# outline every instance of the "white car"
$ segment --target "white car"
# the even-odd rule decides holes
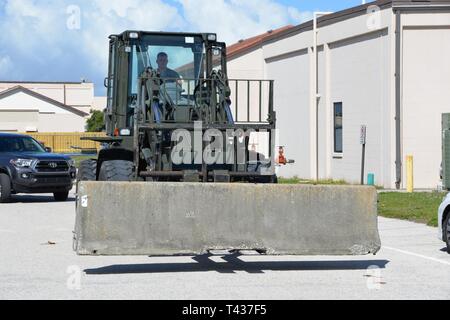
[[[443,200],[438,209],[438,236],[442,241],[446,242],[447,248],[448,253],[450,253],[450,193],[448,193]]]

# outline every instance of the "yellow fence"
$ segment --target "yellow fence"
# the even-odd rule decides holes
[[[98,151],[100,148],[100,143],[88,140],[80,140],[81,137],[104,137],[106,133],[96,132],[89,132],[85,133],[24,133],[32,137],[46,146],[51,148],[53,152],[60,153],[76,153],[94,151]]]

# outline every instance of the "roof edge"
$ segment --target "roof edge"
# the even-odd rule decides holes
[[[13,84],[11,83],[26,84],[68,84],[91,84],[95,83],[91,81],[81,82],[71,82],[53,81],[18,81],[0,80],[0,84],[3,83],[8,83]]]
[[[74,107],[65,104],[53,99],[24,87],[19,85],[18,85],[3,91],[1,92],[0,93],[0,98],[14,93],[17,91],[21,91],[34,97],[55,105],[65,110],[76,114],[83,117],[88,116],[89,114]]]
[[[261,47],[267,37],[271,36],[275,36],[293,28],[294,28],[294,25],[289,24],[284,26],[283,26],[276,29],[270,30],[264,33],[253,36],[246,39],[242,39],[234,43],[227,47],[227,58],[232,59],[254,50],[256,48]]]
[[[450,8],[450,0],[430,0],[426,1],[402,0],[376,0],[368,3],[356,6],[319,17],[317,21],[319,27],[330,25],[366,13],[369,7],[373,6],[377,6],[381,9],[392,8],[397,10],[418,8],[425,9]],[[272,41],[282,39],[301,32],[308,31],[313,29],[313,20],[309,20],[290,29],[272,36],[266,37],[263,42],[264,44],[272,42]]]

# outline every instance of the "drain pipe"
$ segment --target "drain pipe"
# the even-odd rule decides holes
[[[396,145],[396,158],[395,162],[396,170],[396,182],[395,180],[396,189],[400,189],[402,178],[402,166],[401,143],[401,74],[401,31],[401,13],[398,9],[395,12],[395,75],[395,123]]]
[[[314,67],[313,73],[314,77],[313,82],[313,98],[314,104],[315,124],[315,128],[314,132],[315,138],[315,180],[318,181],[319,179],[319,134],[318,130],[319,126],[319,118],[318,111],[320,96],[318,88],[318,36],[318,29],[317,22],[319,17],[325,15],[334,13],[332,12],[314,12],[313,19],[313,69]]]

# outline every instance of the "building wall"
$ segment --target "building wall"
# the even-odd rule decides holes
[[[330,177],[337,179],[344,179],[351,182],[359,182],[361,175],[362,146],[360,142],[360,135],[361,125],[366,125],[367,134],[364,177],[369,173],[375,173],[376,183],[381,185],[390,184],[390,175],[384,170],[390,166],[388,154],[390,128],[385,125],[389,108],[389,92],[390,88],[388,79],[389,47],[387,29],[330,44],[330,103],[329,108],[333,111],[333,102],[343,102],[343,153],[332,157]],[[333,142],[333,133],[328,138]],[[333,121],[330,122],[328,127],[333,127]]]
[[[279,176],[298,176],[311,179],[316,177],[316,169],[320,178],[344,179],[351,182],[359,182],[361,173],[360,125],[367,125],[366,172],[375,173],[376,183],[390,187],[393,183],[392,173],[396,167],[389,150],[396,137],[390,127],[391,107],[391,90],[393,74],[391,70],[391,32],[392,10],[382,10],[379,14],[378,26],[367,25],[368,15],[359,16],[320,28],[318,32],[318,86],[319,98],[317,108],[315,102],[313,80],[313,30],[301,32],[263,45],[264,58],[267,64],[266,77],[275,80],[275,106],[279,107],[277,127],[280,131],[280,144],[286,145],[287,157],[295,159],[296,163],[279,169]],[[342,102],[344,115],[343,138],[344,153],[334,155],[333,102]],[[300,55],[303,59],[294,59]],[[318,151],[318,162],[316,157]]]
[[[57,106],[29,95],[23,92],[17,92],[0,100],[0,131],[18,131],[24,132],[28,131],[49,132],[84,132],[85,118]]]
[[[253,122],[259,121],[260,115],[262,121],[267,120],[269,99],[269,82],[262,82],[260,88],[258,80],[265,79],[264,74],[264,68],[265,66],[262,55],[262,48],[259,48],[229,60],[227,64],[227,75],[230,80],[231,95],[232,101],[231,109],[234,119],[240,122],[254,121]],[[267,156],[269,153],[269,141],[267,133],[252,133],[250,136],[250,142],[252,149]],[[244,80],[254,80],[249,82]],[[258,93],[261,89],[261,95]],[[236,111],[236,104],[238,107]]]
[[[227,64],[227,71],[229,79],[260,79],[264,78],[264,69],[263,52],[261,48],[259,48],[244,54],[240,55],[234,58],[229,60]]]
[[[83,83],[79,84],[65,84],[66,96],[66,104],[72,106],[90,106],[93,104],[94,96],[94,87],[93,83]]]
[[[402,141],[403,164],[406,164],[406,155],[412,155],[414,163],[414,185],[423,188],[436,188],[440,182],[439,173],[442,156],[441,148],[442,144],[441,127],[441,114],[450,112],[450,12],[446,13],[407,13],[402,15],[402,36],[403,40],[402,49]],[[405,166],[403,165],[403,177],[406,177]],[[404,178],[402,187],[406,187],[406,179]]]
[[[106,108],[107,104],[107,97],[105,96],[103,97],[94,97],[94,100],[92,105],[92,109],[95,110],[103,111]],[[86,110],[82,110],[88,113],[89,113],[90,110],[85,111]]]
[[[76,107],[85,112],[89,113],[89,109],[92,107],[94,100],[94,87],[93,83],[33,83],[19,82],[15,83],[11,82],[0,82],[0,92],[19,85],[26,88],[48,97],[59,102],[67,105]]]
[[[54,132],[84,132],[85,128],[85,119],[71,112],[47,102],[36,98],[22,92],[15,93],[0,100],[0,110],[8,110],[8,112],[3,111],[3,122],[0,118],[1,130],[32,131],[37,130],[41,132],[45,131]],[[91,109],[98,110],[103,110],[106,106],[106,97],[94,97],[94,87],[93,83],[48,83],[14,82],[0,82],[0,92],[17,86],[21,86],[28,89],[89,114]],[[32,122],[25,120],[21,122],[20,115],[24,115],[24,109],[33,112],[38,109],[40,113]],[[6,114],[9,120],[6,120]]]
[[[266,42],[253,55],[247,54],[231,60],[233,73],[244,77],[263,73],[264,78],[275,80],[274,101],[279,132],[278,145],[285,145],[287,157],[296,160],[295,164],[280,168],[278,174],[285,177],[296,176],[315,179],[317,168],[319,178],[344,179],[351,182],[359,182],[361,163],[360,126],[367,125],[367,136],[365,173],[375,173],[375,184],[395,189],[396,171],[396,137],[395,110],[396,106],[395,73],[396,50],[395,41],[395,16],[391,7],[372,15],[368,14],[350,18],[318,28],[318,83],[319,101],[316,107],[313,82],[313,30],[297,32]],[[439,170],[441,159],[441,113],[450,112],[450,10],[432,11],[402,11],[401,16],[401,106],[401,147],[402,167],[401,188],[406,186],[405,160],[407,155],[414,155],[414,184],[416,188],[435,188],[439,183]],[[333,102],[343,102],[343,154],[333,154]],[[266,66],[261,66],[255,61],[261,53]],[[316,128],[316,108],[318,126]],[[316,151],[319,156],[316,164]]]
[[[29,83],[23,82],[25,83],[19,82],[16,83],[12,82],[0,82],[0,92],[1,92],[19,85],[26,88],[36,92],[44,95],[50,98],[59,102],[64,103],[64,92],[62,84],[52,83]]]
[[[36,131],[39,119],[39,114],[38,110],[24,110],[20,111],[14,110],[5,110],[0,108],[0,132],[19,132]]]
[[[31,96],[23,92],[17,92],[1,99],[0,100],[0,109],[17,110],[39,110],[39,112],[47,112],[67,114],[71,114],[71,112],[44,101]]]
[[[81,117],[64,114],[44,113],[40,113],[36,110],[12,111],[8,111],[0,110],[0,131],[3,132],[84,132],[85,119]]]
[[[289,56],[281,59],[274,58],[267,61],[267,73],[270,79],[274,79],[274,107],[277,117],[277,145],[285,146],[286,155],[291,159],[296,159],[294,164],[279,168],[278,175],[286,177],[296,176],[305,177],[310,177],[310,150],[309,118],[310,114],[309,105],[309,87],[310,71],[308,67],[310,59],[307,50],[296,52]]]
[[[39,122],[38,124],[39,132],[84,132],[86,123],[85,118],[71,114],[66,114],[44,113],[39,113]]]

